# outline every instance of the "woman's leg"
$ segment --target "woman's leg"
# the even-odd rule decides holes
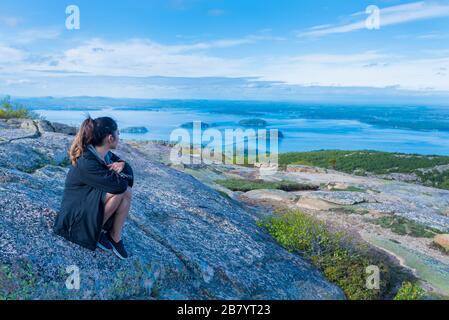
[[[115,214],[113,223],[113,227],[110,233],[111,236],[114,241],[119,242],[121,239],[123,226],[128,215],[130,209],[132,197],[132,190],[133,189],[129,188],[125,193],[117,195],[109,194],[106,195],[104,216],[103,223],[104,224]]]
[[[125,194],[119,207],[117,210],[114,220],[112,229],[110,233],[111,238],[116,242],[120,241],[122,237],[122,232],[124,224],[129,212],[131,205],[132,194],[130,190],[130,188]]]

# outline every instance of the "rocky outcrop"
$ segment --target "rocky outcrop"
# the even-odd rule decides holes
[[[67,170],[67,150],[73,137],[52,130],[57,126],[16,121],[0,122],[0,260],[0,281],[11,281],[0,287],[0,295],[12,295],[17,298],[42,299],[218,299],[332,299],[344,297],[340,289],[330,283],[305,260],[284,250],[257,226],[260,212],[254,211],[214,191],[191,176],[152,160],[153,155],[124,142],[118,153],[134,167],[136,178],[133,206],[123,238],[132,256],[123,263],[110,254],[99,251],[91,252],[66,241],[52,233],[52,226],[60,204]],[[80,271],[80,290],[69,290],[65,284],[74,266]],[[4,269],[14,277],[2,277]]]
[[[297,196],[296,196],[292,193],[287,192],[280,190],[269,189],[265,190],[266,189],[262,189],[258,190],[254,190],[247,192],[241,196],[250,200],[263,200],[283,202],[287,202],[296,200]]]
[[[29,138],[34,138],[38,137],[43,133],[59,133],[72,136],[76,134],[77,130],[75,127],[69,126],[65,124],[57,123],[53,123],[46,120],[18,119],[0,119],[0,129],[2,129],[0,132],[0,142],[5,141],[10,142],[18,139]]]
[[[394,230],[378,223],[380,218],[388,219],[394,217],[394,221],[403,221],[403,228],[407,231],[411,224],[424,229],[430,227],[444,233],[449,232],[449,191],[427,187],[417,184],[391,180],[386,180],[373,176],[358,176],[327,169],[327,170],[304,166],[287,167],[286,170],[279,170],[272,175],[266,176],[260,175],[259,168],[244,167],[218,164],[194,171],[195,177],[225,192],[232,198],[243,201],[255,207],[267,207],[273,209],[287,209],[302,212],[322,221],[332,230],[341,230],[345,236],[360,238],[366,247],[374,247],[397,259],[403,266],[414,271],[417,277],[436,293],[449,296],[449,255],[433,242],[432,238],[423,237],[424,234],[413,236],[403,234],[400,228]],[[304,184],[317,186],[318,191],[298,191],[286,192],[275,190],[255,190],[242,194],[224,189],[213,182],[220,179],[240,179],[252,180],[259,179],[269,182],[289,181]],[[441,242],[441,236],[435,239]]]
[[[320,199],[333,204],[340,205],[353,205],[360,204],[366,202],[371,202],[375,201],[372,196],[364,193],[359,192],[337,191],[318,191],[316,192],[306,192],[308,193],[300,192],[295,192],[296,194],[306,196],[310,198],[315,198]]]
[[[44,120],[39,120],[38,122],[37,120],[37,125],[40,132],[51,132],[60,133],[68,135],[76,135],[77,129],[73,127],[64,124],[58,123],[54,123]]]
[[[449,234],[439,234],[434,237],[433,242],[437,245],[442,248],[448,253],[449,253]]]

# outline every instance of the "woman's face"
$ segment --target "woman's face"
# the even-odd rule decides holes
[[[114,132],[114,134],[108,136],[108,140],[109,148],[112,149],[116,149],[118,145],[120,138],[119,139],[120,134],[119,130],[118,130]]]

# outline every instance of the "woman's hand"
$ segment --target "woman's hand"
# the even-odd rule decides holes
[[[118,173],[121,173],[123,171],[125,166],[125,162],[115,162],[109,165],[108,166],[109,169],[114,171]]]

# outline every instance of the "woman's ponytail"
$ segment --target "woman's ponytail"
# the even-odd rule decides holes
[[[87,146],[87,145],[91,144],[94,138],[95,126],[95,121],[89,115],[88,118],[83,121],[77,134],[70,148],[69,153],[70,159],[73,166],[75,166],[78,160],[82,155]]]

